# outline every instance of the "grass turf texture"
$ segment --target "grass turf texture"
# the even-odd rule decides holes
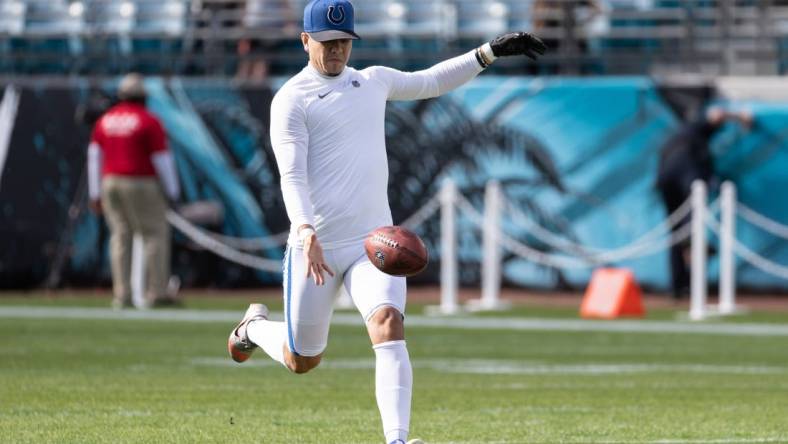
[[[664,440],[672,442],[788,442],[788,339],[784,336],[767,337],[684,334],[454,330],[430,328],[408,328],[408,344],[414,366],[415,390],[411,436],[424,438],[428,443],[645,442]],[[324,367],[306,375],[292,375],[259,352],[246,364],[236,365],[226,356],[225,341],[231,325],[216,323],[86,320],[1,319],[0,323],[0,442],[159,443],[165,442],[382,443],[374,390],[373,355],[362,327],[333,326]],[[203,302],[209,308],[234,304],[240,316],[244,307],[236,301]]]

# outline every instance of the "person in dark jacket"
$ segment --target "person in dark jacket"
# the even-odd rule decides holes
[[[713,188],[717,182],[710,145],[711,139],[727,120],[735,120],[748,130],[752,124],[752,115],[748,112],[732,112],[719,107],[711,107],[702,119],[686,124],[675,134],[666,141],[661,151],[656,186],[660,194],[668,214],[672,214],[690,197],[692,184],[696,180],[702,180]],[[675,300],[688,293],[690,281],[688,262],[689,242],[681,242],[671,247],[670,258],[672,293]],[[674,229],[684,224],[676,224]]]

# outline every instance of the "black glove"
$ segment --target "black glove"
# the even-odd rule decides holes
[[[495,57],[501,57],[519,55],[524,55],[534,60],[538,58],[537,54],[543,55],[547,47],[539,38],[524,32],[518,32],[501,35],[490,42],[490,46]]]

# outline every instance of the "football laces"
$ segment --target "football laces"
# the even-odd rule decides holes
[[[399,243],[394,240],[380,234],[376,234],[373,239],[377,242],[381,243],[387,246],[395,249],[399,248]]]

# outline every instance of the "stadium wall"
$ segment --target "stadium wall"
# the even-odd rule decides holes
[[[641,77],[595,79],[498,77],[484,76],[445,97],[425,101],[391,103],[387,111],[387,138],[390,166],[390,199],[395,223],[405,219],[435,195],[444,176],[454,178],[464,195],[481,209],[485,183],[492,178],[501,181],[506,197],[544,227],[591,247],[611,248],[627,244],[663,220],[666,215],[654,187],[659,148],[691,107],[675,97],[692,97],[696,106],[708,97],[706,87],[690,92]],[[79,79],[55,82],[15,81],[21,93],[0,182],[0,287],[15,288],[51,284],[90,285],[109,282],[106,227],[86,210],[84,169],[91,104],[100,91],[113,91],[114,81],[94,83]],[[215,201],[222,204],[224,217],[204,227],[236,237],[262,237],[287,230],[287,221],[278,186],[278,176],[267,133],[269,103],[276,88],[233,85],[225,80],[193,80],[149,78],[150,107],[163,120],[179,169],[186,202]],[[785,123],[788,118],[788,103],[736,102],[754,110],[758,125],[748,134],[732,126],[713,141],[720,176],[738,183],[740,201],[775,220],[788,221],[788,208],[774,192],[788,186]],[[173,266],[188,286],[244,286],[278,282],[279,277],[227,262],[193,246],[183,235],[176,235]],[[504,279],[505,283],[543,288],[584,288],[591,270],[559,270],[542,267],[513,256],[505,256]],[[466,284],[478,283],[481,242],[469,223],[460,221],[460,280]],[[642,285],[661,290],[668,285],[667,256],[664,252],[619,264],[632,268]],[[742,222],[737,233],[748,246],[779,263],[788,263],[787,245]],[[786,283],[739,262],[739,284],[754,289],[786,289]],[[418,228],[435,258],[439,258],[437,217]],[[505,230],[539,248],[547,247],[511,222]],[[435,259],[426,273],[413,282],[437,282],[438,263]],[[269,258],[282,258],[279,248],[261,252]],[[715,279],[717,268],[714,259],[709,270]],[[0,82],[3,91],[10,82]]]

